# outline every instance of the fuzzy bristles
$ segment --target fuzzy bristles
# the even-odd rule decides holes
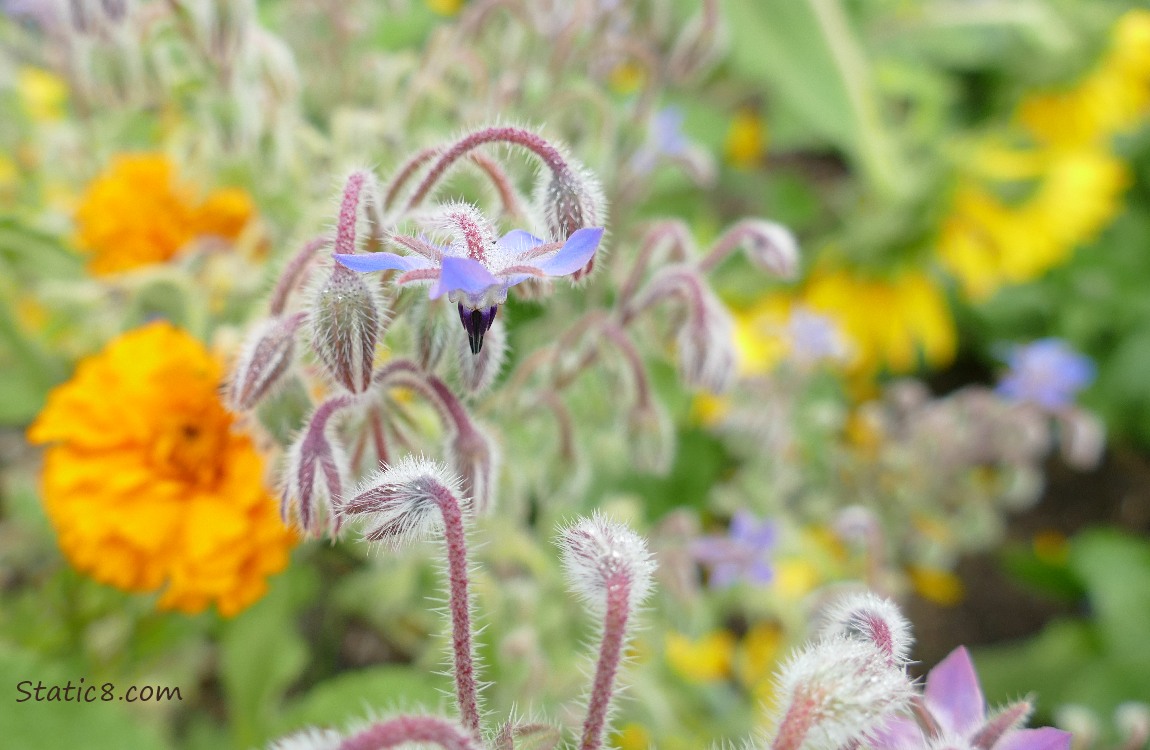
[[[622,584],[629,587],[628,603],[632,609],[639,606],[650,593],[655,565],[644,540],[627,526],[609,519],[598,511],[590,517],[579,520],[562,531],[560,537],[563,566],[570,590],[584,600],[593,611],[602,612],[605,608],[609,588]]]
[[[879,727],[885,717],[906,707],[914,693],[912,684],[903,669],[893,666],[886,654],[871,643],[841,638],[818,641],[798,654],[783,668],[778,684],[779,710],[771,748],[775,750],[824,749],[840,748],[862,739]]]
[[[330,729],[308,728],[275,741],[269,746],[268,750],[338,750],[342,742],[342,738],[339,732]]]
[[[364,518],[368,521],[364,536],[365,540],[399,546],[405,543],[430,538],[442,530],[443,518],[441,508],[443,492],[460,499],[459,480],[440,464],[424,458],[409,455],[392,464],[360,484],[340,507],[341,516],[346,519]]]
[[[894,602],[870,592],[850,593],[830,605],[823,615],[818,631],[818,638],[857,640],[873,644],[897,666],[905,664],[909,656],[913,640],[909,623]]]

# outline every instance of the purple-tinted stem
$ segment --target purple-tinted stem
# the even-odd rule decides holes
[[[642,359],[630,338],[617,324],[609,320],[604,320],[601,325],[601,329],[624,357],[632,373],[636,389],[636,402],[638,407],[647,407],[650,403],[650,389]]]
[[[739,247],[740,243],[753,234],[752,229],[753,225],[752,220],[744,220],[737,223],[718,239],[703,259],[699,261],[698,266],[700,273],[707,274],[717,266]]]
[[[476,677],[473,659],[472,634],[470,610],[467,548],[461,510],[457,499],[444,486],[436,485],[433,491],[443,517],[448,564],[449,582],[449,608],[452,625],[453,660],[457,702],[463,724],[477,738],[480,734],[480,719],[478,707]]]
[[[344,740],[340,746],[340,750],[382,750],[416,742],[428,742],[436,744],[445,750],[480,750],[480,745],[473,739],[445,720],[427,716],[401,716],[390,720],[378,723],[359,733]]]
[[[418,152],[403,165],[392,180],[385,194],[382,207],[389,210],[393,205],[399,193],[414,174],[424,165],[440,153],[441,149],[437,147],[429,147]]]
[[[664,246],[664,242],[668,243],[672,258],[686,260],[689,256],[689,250],[693,245],[693,240],[689,229],[685,223],[680,220],[659,221],[646,233],[635,262],[617,297],[617,306],[624,307],[633,295],[653,258],[656,250]]]
[[[510,218],[518,218],[524,215],[518,200],[517,194],[509,178],[500,165],[493,159],[481,153],[473,153],[469,157],[491,181],[499,195],[504,214]]]
[[[466,435],[474,432],[474,427],[470,416],[461,402],[442,380],[425,372],[413,361],[404,358],[391,361],[375,372],[374,383],[384,387],[396,386],[409,388],[417,392],[433,406],[443,423],[457,435]]]
[[[480,146],[491,143],[500,142],[518,145],[535,153],[553,173],[562,174],[570,171],[570,167],[557,149],[540,136],[524,129],[512,127],[492,127],[470,134],[457,142],[443,153],[430,169],[416,189],[408,203],[408,210],[418,206],[451,165],[462,156]]]
[[[697,276],[694,270],[687,266],[674,266],[666,268],[653,277],[632,302],[626,305],[620,312],[621,322],[624,326],[646,309],[671,296],[681,296],[693,312],[691,318],[702,317],[700,311],[705,310],[704,295],[701,279]]]
[[[271,298],[270,307],[271,315],[276,316],[282,314],[286,306],[287,301],[292,291],[298,287],[305,269],[318,252],[332,242],[332,237],[328,235],[321,235],[308,241],[285,266],[278,279]]]
[[[615,681],[626,640],[626,627],[629,614],[630,580],[626,575],[616,574],[607,581],[606,607],[602,640],[580,746],[581,750],[598,750],[602,747],[607,718],[615,687]]]
[[[348,178],[344,188],[339,215],[335,245],[335,253],[342,254],[354,254],[356,243],[356,226],[358,215],[358,211],[362,190],[367,177],[366,173],[362,171],[354,171]]]

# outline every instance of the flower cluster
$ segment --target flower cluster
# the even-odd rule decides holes
[[[99,353],[83,361],[72,379],[55,390],[28,434],[30,441],[48,444],[43,475],[44,506],[57,531],[61,549],[74,566],[99,581],[129,591],[161,591],[158,607],[196,613],[214,604],[224,616],[235,614],[263,596],[269,576],[284,568],[296,537],[278,519],[275,504],[265,487],[263,461],[249,436],[239,431],[218,396],[222,370],[220,363],[187,333],[164,323],[156,323],[120,336]]]

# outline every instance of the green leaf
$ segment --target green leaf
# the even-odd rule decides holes
[[[170,747],[156,727],[148,724],[143,716],[128,711],[125,703],[115,700],[103,701],[103,682],[92,683],[98,679],[75,665],[44,661],[32,653],[0,642],[0,682],[6,692],[4,709],[0,712],[0,736],[3,746],[25,750],[57,750],[61,748],[83,748],[87,750],[163,750]],[[87,694],[94,702],[77,702],[73,692],[71,701],[36,700],[34,690],[38,682],[46,688],[39,695],[46,700],[50,686],[78,685],[83,676],[86,685],[97,688]],[[114,684],[114,696],[119,696],[126,685]]]
[[[295,628],[297,603],[310,580],[294,574],[298,569],[290,569],[275,579],[271,591],[259,602],[226,624],[220,649],[221,675],[233,724],[234,746],[249,747],[261,745],[273,736],[277,713],[288,688],[301,673],[307,661],[306,644]]]
[[[806,129],[838,147],[856,163],[872,186],[889,195],[898,195],[903,169],[894,146],[880,115],[880,108],[866,60],[838,0],[788,0],[784,2],[753,2],[749,0],[727,0],[725,7],[732,38],[731,63],[736,72],[766,84],[800,118]]]
[[[343,727],[377,713],[394,709],[403,710],[435,711],[444,703],[445,695],[435,687],[440,683],[409,667],[386,665],[343,674],[318,684],[304,696],[292,702],[285,711],[285,718],[279,724],[279,734],[286,734],[308,726],[326,726]]]

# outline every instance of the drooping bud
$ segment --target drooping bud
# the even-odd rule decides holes
[[[312,346],[329,376],[352,393],[363,393],[371,384],[376,345],[382,328],[386,321],[377,292],[366,284],[362,276],[336,263],[328,279],[317,287],[311,297]]]
[[[322,516],[327,515],[332,535],[338,533],[340,523],[336,506],[348,485],[347,475],[348,459],[335,434],[333,417],[354,402],[350,396],[338,396],[323,403],[315,409],[306,426],[289,449],[281,503],[281,515],[286,523],[291,520],[293,499],[300,527],[307,534],[318,534]]]
[[[568,164],[565,169],[551,170],[550,181],[540,182],[536,200],[543,214],[551,238],[558,241],[565,241],[576,231],[583,228],[605,226],[605,202],[598,181],[587,171],[578,165]],[[586,266],[573,274],[575,281],[585,277],[593,268],[596,257],[592,257]]]
[[[677,339],[680,370],[688,385],[715,393],[722,393],[729,389],[734,380],[736,356],[734,346],[734,326],[732,318],[724,305],[705,284],[695,278],[684,285],[687,317],[679,332]]]
[[[487,335],[485,347],[477,353],[470,347],[460,346],[458,359],[460,383],[465,391],[476,395],[488,389],[498,376],[505,359],[507,344],[506,330],[502,323],[492,324]]]
[[[448,320],[441,305],[431,303],[425,298],[420,298],[410,316],[418,321],[415,333],[415,360],[421,369],[427,372],[434,372],[444,360],[444,356],[450,349],[458,334],[458,330],[454,323]]]
[[[1059,443],[1060,451],[1067,464],[1074,468],[1087,471],[1097,468],[1105,451],[1106,439],[1105,427],[1094,413],[1076,407],[1070,407],[1059,413],[1057,417],[1059,428]]]
[[[831,604],[823,615],[818,630],[818,637],[822,639],[839,639],[856,640],[873,644],[885,655],[893,666],[903,666],[908,659],[912,642],[909,623],[892,601],[869,592],[847,594]]]
[[[340,507],[340,515],[346,519],[361,517],[367,520],[366,540],[398,547],[408,543],[428,539],[441,534],[443,527],[443,513],[441,509],[447,494],[457,499],[461,507],[465,507],[459,488],[459,480],[438,463],[422,458],[409,455],[370,477],[358,486]]]
[[[591,517],[579,520],[562,531],[560,537],[563,566],[568,587],[596,613],[605,613],[611,592],[622,586],[628,590],[628,605],[632,610],[640,605],[650,592],[655,567],[644,540],[627,526],[611,520],[597,510]]]
[[[464,492],[471,498],[474,510],[478,514],[487,514],[493,507],[501,457],[497,444],[478,423],[472,422],[468,429],[457,429],[449,439],[446,452],[450,460],[453,471],[459,475]]]
[[[797,241],[792,232],[781,224],[757,218],[750,218],[739,221],[725,232],[716,242],[700,263],[701,270],[705,273],[714,268],[740,246],[744,249],[747,257],[757,267],[782,279],[793,279],[798,271],[800,253]]]
[[[803,650],[784,667],[779,678],[780,714],[770,746],[774,750],[797,750],[804,747],[842,747],[862,739],[881,726],[886,717],[905,708],[914,693],[912,685],[904,670],[892,666],[888,657],[872,643],[838,638],[819,641]]]
[[[237,412],[248,411],[269,395],[276,386],[282,382],[293,363],[296,333],[306,316],[303,312],[292,315],[268,319],[253,329],[244,345],[233,372],[229,390],[229,400],[232,409]]]

